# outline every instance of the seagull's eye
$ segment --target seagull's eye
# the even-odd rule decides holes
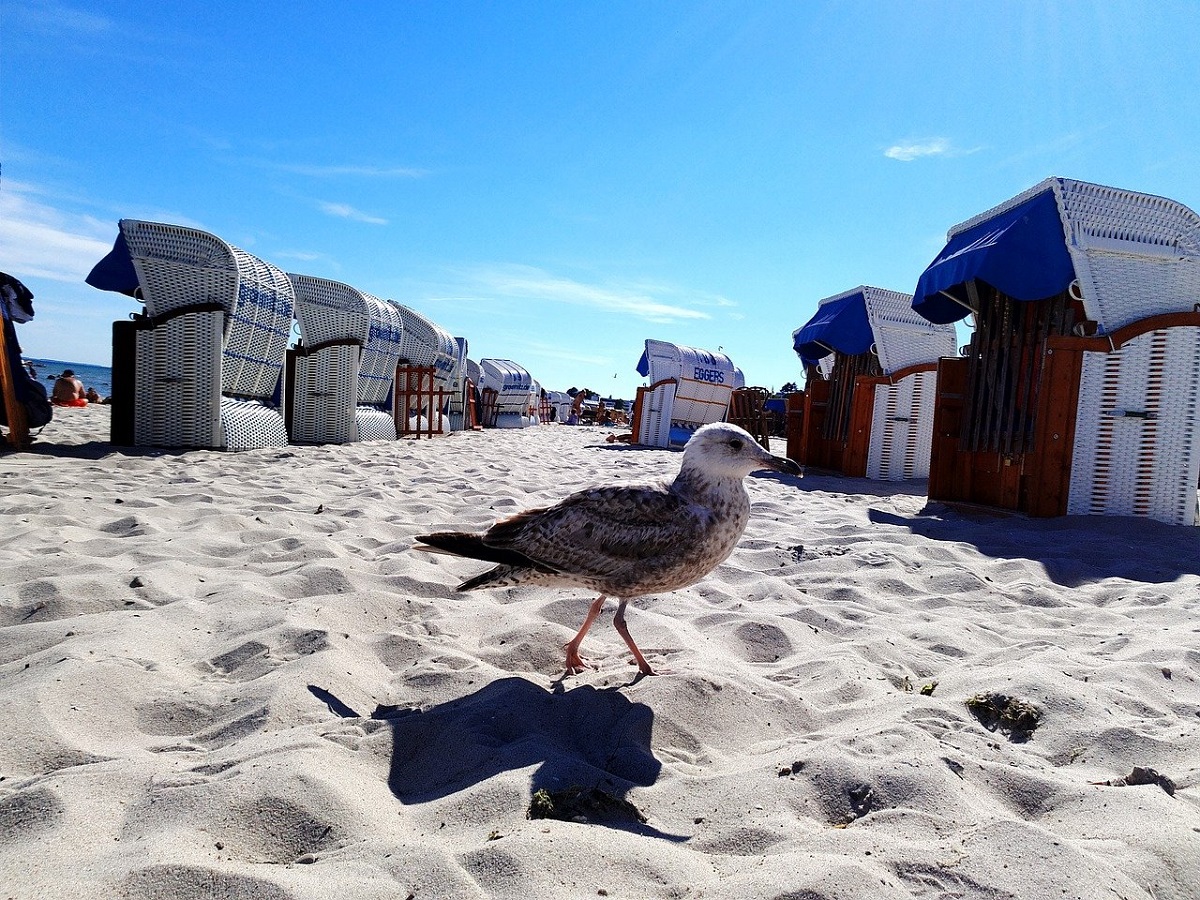
[[[744,445],[743,440],[735,438],[728,442],[732,449],[736,451],[740,451]]]

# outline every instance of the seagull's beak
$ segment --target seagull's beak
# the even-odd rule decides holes
[[[772,469],[782,473],[799,477],[803,477],[804,471],[799,465],[790,459],[768,454],[762,460],[763,467]]]

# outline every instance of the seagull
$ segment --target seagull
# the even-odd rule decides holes
[[[458,585],[457,591],[525,585],[582,587],[599,592],[576,635],[566,645],[566,675],[581,674],[586,665],[578,650],[609,596],[620,601],[613,624],[631,652],[642,676],[656,674],[629,633],[624,609],[631,599],[680,589],[696,583],[731,554],[747,525],[751,505],[742,480],[753,471],[767,469],[802,477],[802,469],[792,460],[772,455],[742,428],[728,423],[712,423],[696,430],[684,448],[680,471],[671,485],[594,487],[570,495],[555,506],[528,510],[494,524],[485,533],[443,532],[417,536],[418,549],[496,563],[495,567]]]

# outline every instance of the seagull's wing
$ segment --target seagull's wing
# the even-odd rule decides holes
[[[564,574],[607,577],[629,565],[679,553],[688,539],[707,524],[707,512],[690,504],[664,487],[614,487],[589,490],[574,494],[554,507],[530,510],[496,524],[482,538],[489,547],[519,552],[539,565]]]

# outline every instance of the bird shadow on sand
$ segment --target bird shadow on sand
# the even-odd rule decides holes
[[[1032,518],[1003,510],[929,502],[916,516],[904,516],[873,508],[867,514],[872,523],[907,529],[913,534],[935,541],[970,544],[987,556],[998,559],[1023,558],[1041,563],[1048,577],[1061,586],[1075,587],[1113,576],[1146,583],[1168,583],[1184,575],[1200,575],[1200,528],[1171,525],[1144,518],[1117,516],[1066,516],[1051,518]]]
[[[521,677],[495,680],[473,693],[424,710],[380,706],[370,718],[386,721],[392,731],[393,749],[388,781],[392,793],[404,804],[426,803],[459,794],[501,773],[539,765],[531,778],[530,793],[536,802],[539,797],[592,797],[583,815],[587,822],[672,841],[687,841],[689,836],[668,834],[642,822],[626,795],[631,788],[654,785],[662,767],[651,751],[653,712],[647,705],[631,701],[618,689],[581,685],[568,690],[551,691]],[[321,689],[310,686],[310,691],[339,715],[354,712]]]

